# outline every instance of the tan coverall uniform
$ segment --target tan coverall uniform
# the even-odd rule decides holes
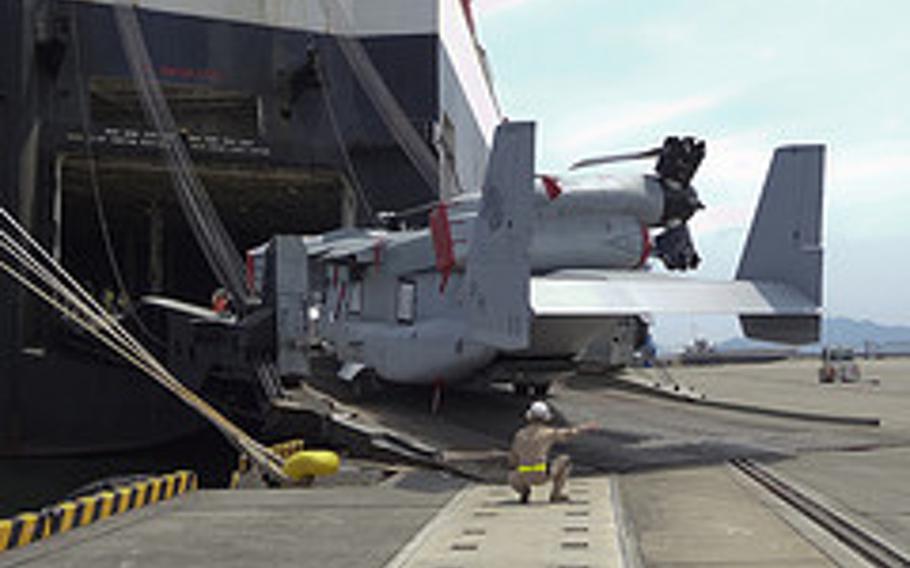
[[[541,422],[533,422],[518,431],[514,436],[510,453],[510,464],[513,468],[509,475],[509,484],[520,495],[523,502],[527,502],[532,485],[540,485],[552,480],[553,485],[549,499],[554,501],[564,499],[562,491],[571,467],[568,455],[560,455],[552,463],[548,463],[548,454],[553,444],[565,442],[580,432],[575,428],[553,428]]]

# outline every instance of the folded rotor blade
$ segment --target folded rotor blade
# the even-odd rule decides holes
[[[582,160],[575,163],[569,168],[571,170],[611,163],[651,158],[657,157],[661,154],[662,148],[658,147],[643,151],[621,154],[616,154],[597,157]]]

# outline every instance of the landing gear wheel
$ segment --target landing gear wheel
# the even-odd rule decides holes
[[[533,393],[536,398],[542,399],[547,398],[551,387],[551,383],[547,382],[548,383],[541,383],[533,385]]]
[[[365,382],[369,392],[372,397],[379,397],[384,395],[386,386],[376,373],[371,373]]]
[[[360,401],[375,396],[380,393],[382,389],[380,384],[380,380],[376,374],[370,371],[365,371],[357,374],[349,384],[349,394],[354,401]]]
[[[434,383],[432,388],[431,403],[431,414],[435,416],[439,413],[443,398],[444,383],[440,381]]]
[[[364,399],[369,389],[368,379],[362,376],[356,376],[351,382],[349,386],[350,394],[353,400],[358,401]]]
[[[519,397],[528,397],[530,393],[530,386],[526,383],[513,383],[514,394]]]

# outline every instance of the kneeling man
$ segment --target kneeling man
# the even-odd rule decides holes
[[[569,497],[562,492],[572,466],[568,455],[561,455],[551,462],[547,460],[552,444],[565,442],[578,434],[599,429],[596,424],[590,423],[570,428],[557,428],[547,425],[552,419],[552,413],[546,402],[536,401],[530,406],[525,415],[528,424],[514,435],[509,458],[510,471],[509,482],[512,488],[519,494],[522,503],[528,503],[531,491],[531,486],[540,485],[552,480],[553,484],[550,496],[550,502],[566,501]]]

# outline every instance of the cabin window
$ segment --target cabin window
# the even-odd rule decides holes
[[[350,282],[350,289],[348,299],[348,313],[357,315],[362,313],[363,305],[363,288],[362,281],[358,280],[354,280]]]
[[[413,324],[416,313],[416,283],[402,280],[398,286],[396,307],[397,319],[400,323],[409,324]]]

